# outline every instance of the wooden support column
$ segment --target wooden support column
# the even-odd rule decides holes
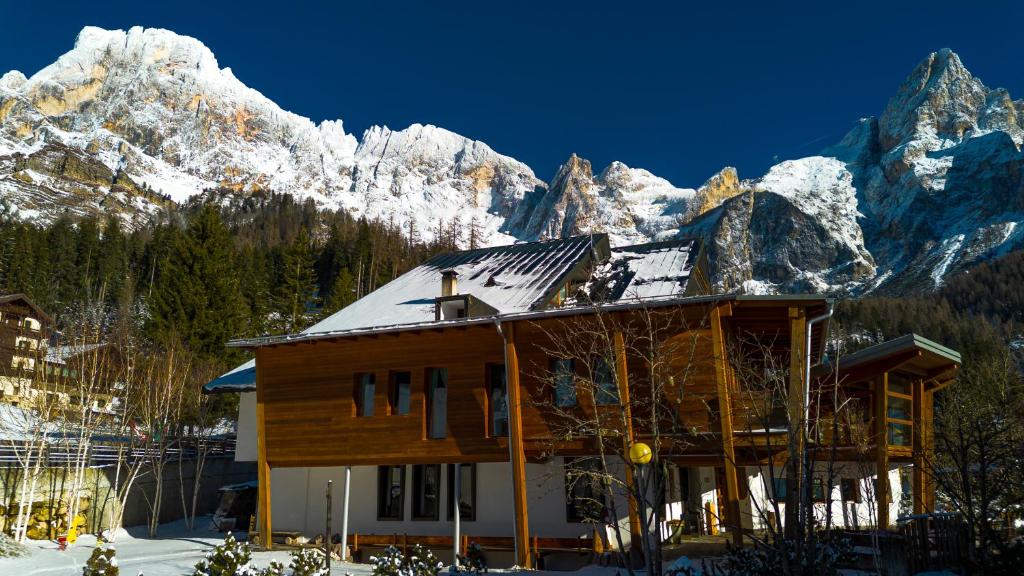
[[[623,410],[623,416],[626,428],[623,438],[623,453],[628,458],[629,451],[634,439],[631,410],[630,390],[628,384],[628,372],[624,336],[621,331],[615,331],[613,335],[615,354],[616,379],[618,386],[619,400]],[[639,549],[642,543],[642,527],[638,509],[638,502],[631,496],[628,500],[628,510],[630,525],[631,547]],[[628,490],[632,495],[635,481],[632,467],[626,465],[626,482]]]
[[[787,410],[789,426],[788,443],[788,477],[784,517],[784,532],[787,538],[795,538],[799,520],[797,516],[802,488],[802,463],[804,415],[804,382],[807,361],[806,342],[807,319],[804,308],[793,307],[789,309],[790,329],[790,370],[787,394]]]
[[[271,494],[270,466],[267,459],[265,412],[264,398],[265,392],[259,365],[260,350],[256,351],[256,390],[257,400],[256,405],[258,465],[258,502],[257,507],[258,531],[263,547],[269,551],[272,547]]]
[[[516,564],[523,568],[532,568],[533,564],[530,549],[527,496],[526,467],[522,425],[522,398],[520,386],[520,374],[515,339],[514,323],[503,327],[505,338],[506,379],[509,398],[509,415],[510,433],[509,437],[512,472],[515,525],[515,538]]]
[[[913,468],[912,472],[913,496],[913,514],[924,514],[927,510],[925,499],[925,473],[924,468],[925,464],[924,451],[925,447],[924,432],[925,425],[924,418],[924,379],[916,379],[912,385],[912,409],[913,431],[912,440]]]
[[[884,372],[880,380],[876,384],[875,407],[876,465],[876,475],[877,479],[875,488],[877,505],[877,528],[883,530],[888,528],[889,522],[889,505],[891,488],[889,484],[888,469],[888,429],[887,420],[888,386],[889,372]]]
[[[928,461],[934,462],[934,437],[933,433],[934,421],[934,391],[926,391],[923,396],[924,402],[923,401],[922,412],[924,425],[922,428],[923,450]],[[934,512],[936,509],[936,484],[934,478],[929,474],[924,474],[924,482],[923,497],[925,508],[927,512]]]
[[[723,464],[725,481],[726,519],[733,541],[737,545],[742,545],[743,538],[741,521],[739,491],[736,464],[730,385],[731,380],[730,376],[731,368],[728,359],[722,320],[722,308],[717,306],[711,311],[711,328],[718,401],[722,438]]]

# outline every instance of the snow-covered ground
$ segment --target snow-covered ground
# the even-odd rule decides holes
[[[122,576],[189,576],[194,567],[213,547],[222,542],[225,534],[209,529],[209,518],[197,519],[196,530],[188,531],[182,521],[161,525],[157,539],[147,539],[145,527],[134,527],[120,533],[113,544]],[[55,543],[47,541],[32,541],[28,542],[29,554],[18,558],[0,558],[0,574],[23,576],[51,575],[58,576],[81,575],[83,567],[95,546],[96,538],[86,534],[64,551],[59,551]],[[348,573],[354,576],[368,576],[372,573],[370,565],[332,562],[332,573],[340,575]],[[260,568],[266,567],[273,559],[288,565],[289,557],[287,551],[253,552],[253,563]]]
[[[192,574],[194,566],[215,546],[223,541],[225,534],[209,529],[209,518],[199,518],[196,523],[196,530],[188,531],[182,521],[161,525],[157,539],[147,539],[145,527],[140,526],[121,531],[112,545],[115,549],[121,576],[188,576]],[[0,576],[64,576],[81,575],[83,567],[96,544],[96,537],[85,534],[64,551],[59,551],[55,543],[47,541],[29,541],[29,554],[16,558],[0,558]],[[618,569],[589,566],[575,572],[556,572],[524,571],[516,573],[525,576],[614,576]],[[372,565],[332,561],[332,575],[368,576],[372,574]],[[275,560],[287,566],[290,560],[288,551],[274,551],[252,553],[252,564],[262,569]],[[491,572],[504,573],[508,571],[499,570]]]

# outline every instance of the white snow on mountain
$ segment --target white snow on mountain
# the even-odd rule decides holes
[[[573,155],[546,184],[528,166],[479,142],[434,126],[416,124],[400,130],[374,125],[359,138],[346,132],[341,119],[317,123],[283,109],[233,76],[200,41],[160,29],[107,30],[83,28],[71,50],[29,78],[16,70],[0,76],[0,210],[26,219],[51,220],[62,214],[118,213],[132,227],[146,226],[157,211],[215,189],[220,198],[270,192],[286,193],[359,216],[387,221],[426,241],[441,231],[461,230],[462,243],[494,244],[605,231],[617,245],[698,233],[707,239],[716,285],[731,290],[911,291],[930,288],[974,262],[1000,255],[1024,242],[1024,163],[1019,148],[1024,140],[1024,103],[1012,100],[1006,90],[985,88],[950,50],[934,52],[913,70],[878,119],[864,118],[840,143],[815,156],[781,162],[759,178],[743,181],[728,167],[696,189],[677,186],[645,170],[614,162],[595,175],[588,161]]]

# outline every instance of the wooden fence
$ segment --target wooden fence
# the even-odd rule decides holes
[[[904,540],[905,551],[909,574],[916,574],[920,572],[935,571],[962,567],[966,559],[968,546],[968,532],[967,527],[960,515],[951,513],[935,513],[908,517],[905,521],[900,523],[899,531]]]

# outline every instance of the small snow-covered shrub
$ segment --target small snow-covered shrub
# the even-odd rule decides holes
[[[251,563],[251,551],[248,543],[239,543],[229,532],[223,543],[215,547],[205,558],[195,565],[193,576],[260,576],[259,572]]]
[[[285,568],[283,564],[277,561],[271,561],[268,567],[261,571],[260,576],[285,576]]]
[[[694,566],[690,558],[686,556],[681,556],[674,561],[665,571],[665,576],[701,576],[702,573],[700,569]]]
[[[382,556],[374,556],[370,558],[374,576],[436,576],[443,565],[430,551],[417,544],[408,556],[404,556],[400,550],[393,546],[387,546]]]
[[[305,548],[291,553],[291,560],[289,567],[291,570],[291,576],[325,576],[327,572],[324,566],[324,557],[320,555],[319,551],[309,548]]]
[[[488,569],[485,556],[481,546],[472,541],[469,545],[465,556],[459,555],[459,572],[477,575],[486,573]]]
[[[105,548],[99,546],[94,548],[90,557],[83,568],[83,576],[119,576],[119,570],[114,547]]]
[[[772,544],[756,544],[752,547],[736,547],[727,541],[727,551],[721,562],[714,566],[711,574],[737,576],[777,576],[785,573],[785,566],[799,565],[801,573],[819,576],[838,576],[843,568],[851,564],[855,560],[851,543],[844,539],[837,539],[832,542],[817,542],[813,548],[804,550],[803,559],[797,559],[794,541],[784,539]]]
[[[23,545],[18,543],[8,535],[0,533],[0,558],[9,557],[17,557],[22,556],[28,553],[28,549]]]

